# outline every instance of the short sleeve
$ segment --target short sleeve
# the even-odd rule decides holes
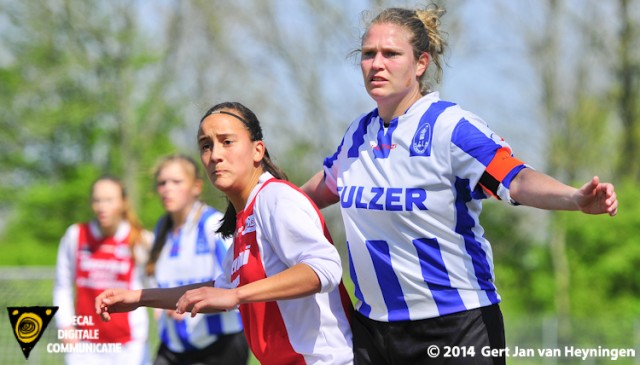
[[[340,282],[342,275],[342,269],[339,255],[335,247],[324,234],[323,227],[319,215],[309,199],[301,192],[284,183],[271,183],[261,192],[256,201],[256,219],[262,233],[263,238],[270,244],[274,252],[286,266],[291,267],[299,263],[307,264],[315,271],[321,282],[321,292],[327,292],[333,290]]]
[[[488,128],[484,122],[471,116],[460,120],[455,127],[452,134],[452,165],[453,173],[458,177],[468,179],[471,186],[481,190],[489,195],[508,202],[512,202],[509,193],[510,184],[517,173],[527,166],[521,161],[513,156],[511,149],[506,141]]]

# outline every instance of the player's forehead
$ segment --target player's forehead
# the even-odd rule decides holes
[[[402,48],[411,47],[410,41],[411,39],[411,34],[405,27],[392,23],[376,23],[371,25],[362,42],[362,50],[379,49],[385,49]]]
[[[246,127],[241,121],[234,117],[226,114],[211,114],[204,119],[200,125],[198,132],[198,139],[207,138],[214,138],[223,135],[249,135],[249,132]]]

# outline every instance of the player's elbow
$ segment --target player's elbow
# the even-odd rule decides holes
[[[324,293],[333,291],[339,284],[342,278],[342,267],[339,258],[337,261],[329,260],[323,260],[319,262],[315,260],[311,262],[305,262],[316,274],[319,280],[318,292]]]

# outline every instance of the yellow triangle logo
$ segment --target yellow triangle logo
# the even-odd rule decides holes
[[[19,344],[26,359],[27,359],[31,351],[39,340],[50,321],[57,311],[59,307],[52,307],[34,306],[32,307],[7,307],[8,313],[13,332]]]

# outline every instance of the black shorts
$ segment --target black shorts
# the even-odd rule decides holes
[[[246,365],[249,357],[249,350],[244,333],[241,332],[236,334],[222,335],[212,344],[200,350],[188,351],[179,353],[171,351],[164,343],[161,343],[155,360],[153,365],[211,365],[215,364]]]
[[[498,304],[430,319],[411,321],[387,322],[374,321],[356,312],[352,319],[354,358],[354,365],[458,364],[489,365],[505,365],[505,341],[503,317]]]

